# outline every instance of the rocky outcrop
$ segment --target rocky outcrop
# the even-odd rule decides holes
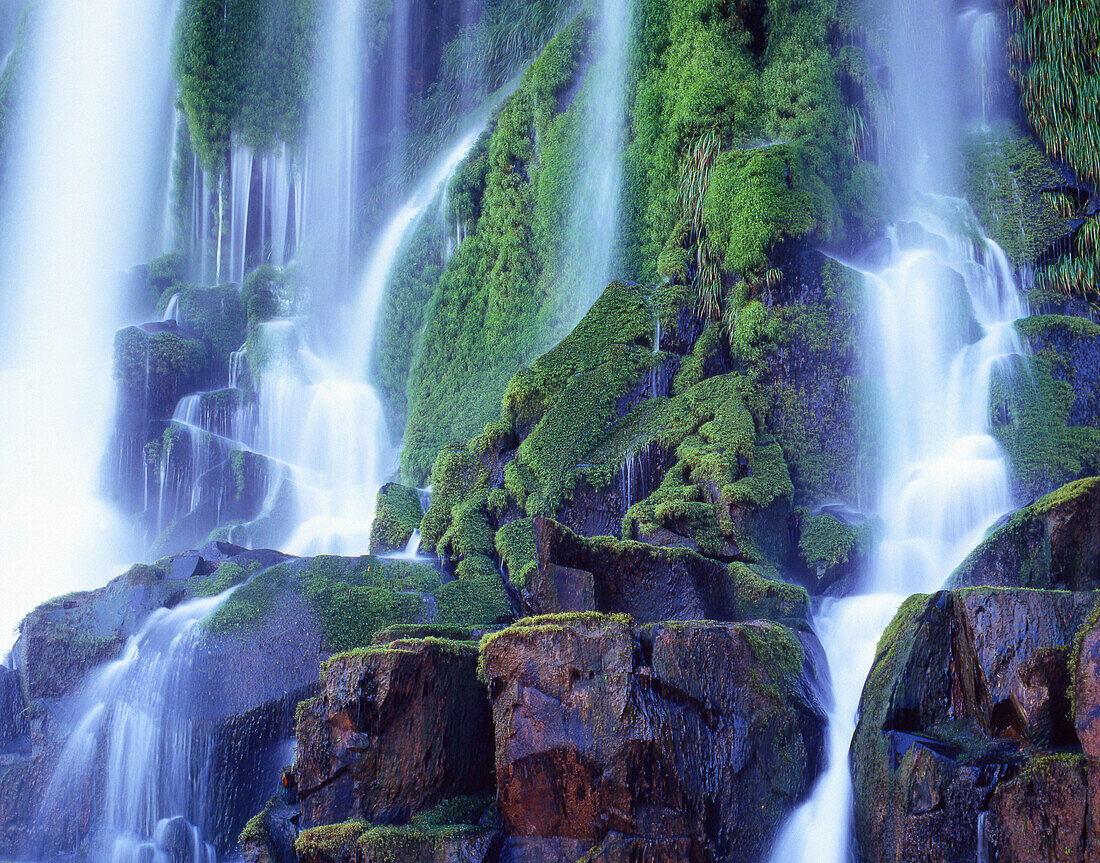
[[[1100,588],[1100,476],[1073,482],[1006,517],[978,546],[956,570],[949,583],[954,587],[985,585],[1073,590],[1091,590]]]
[[[476,674],[477,650],[475,643],[429,638],[399,640],[334,657],[322,668],[321,695],[300,705],[297,725],[298,757],[295,774],[302,799],[302,828],[307,828],[361,818],[375,822],[400,824],[449,797],[481,792],[491,787],[493,736],[488,700]]]
[[[386,483],[379,489],[375,510],[375,517],[371,527],[370,548],[372,553],[394,552],[403,550],[415,531],[419,529],[424,513],[419,491],[396,483]]]
[[[979,588],[910,597],[885,633],[862,696],[859,722],[852,746],[856,831],[861,861],[911,860],[972,861],[979,843],[985,843],[994,860],[1085,860],[1081,844],[1087,833],[1085,819],[1088,779],[1070,704],[1069,685],[1076,663],[1067,648],[1087,621],[1095,599],[1089,593]]]
[[[551,519],[535,518],[533,528],[537,567],[528,575],[522,595],[524,611],[532,615],[593,611],[627,614],[640,623],[674,620],[731,620],[762,617],[809,621],[808,598],[802,589],[758,576],[741,563],[727,565],[684,548],[665,548],[634,541],[621,541],[608,537],[584,538]]]
[[[501,818],[507,838],[502,860],[574,860],[591,850],[593,860],[688,860],[749,861],[761,859],[783,818],[804,795],[820,769],[824,717],[803,665],[810,664],[797,638],[786,628],[770,622],[727,624],[700,621],[659,624],[636,631],[626,615],[581,614],[527,619],[483,641],[482,662],[491,693],[496,734],[496,779]]]

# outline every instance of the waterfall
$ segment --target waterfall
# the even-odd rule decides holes
[[[574,202],[565,235],[562,284],[573,293],[566,302],[578,321],[609,282],[618,244],[623,151],[625,140],[625,98],[629,64],[629,47],[633,18],[631,0],[600,0],[594,26],[594,64],[586,75],[582,139],[578,150],[584,157],[574,188]]]
[[[794,813],[773,851],[772,863],[846,863],[850,858],[851,781],[848,757],[861,691],[882,633],[907,594],[935,591],[998,518],[1012,508],[1007,462],[989,429],[989,391],[996,372],[1012,370],[1023,351],[1012,323],[1028,313],[1004,251],[983,236],[966,202],[929,194],[951,185],[954,159],[949,156],[963,113],[935,85],[951,69],[945,33],[954,21],[945,2],[894,0],[891,71],[900,114],[888,152],[893,172],[920,193],[910,218],[890,229],[891,250],[882,266],[862,273],[870,336],[869,365],[880,394],[882,463],[875,506],[883,528],[878,548],[863,578],[866,594],[826,601],[814,622],[830,664],[835,702],[829,718],[829,763],[807,802]]]
[[[173,6],[172,0],[117,0],[108,4],[43,0],[32,10],[26,102],[17,106],[18,122],[11,123],[11,169],[2,204],[4,244],[0,258],[0,399],[5,416],[0,428],[0,539],[13,571],[37,572],[34,579],[16,579],[9,585],[0,619],[0,641],[7,637],[20,614],[37,602],[72,589],[100,584],[116,570],[116,561],[136,556],[114,511],[101,499],[99,469],[110,433],[113,392],[110,369],[110,339],[125,315],[122,272],[152,251],[148,229],[163,177],[162,127],[170,105],[169,49]]]
[[[167,859],[190,863],[215,863],[217,858],[213,842],[212,781],[215,741],[210,725],[200,722],[210,682],[195,674],[194,654],[202,647],[201,623],[229,594],[156,610],[127,643],[120,658],[93,673],[81,695],[79,716],[63,749],[36,816],[37,858],[50,860],[80,844],[86,858],[121,863]]]

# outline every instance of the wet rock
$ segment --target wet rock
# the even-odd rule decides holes
[[[114,377],[119,386],[119,416],[145,422],[152,418],[168,419],[180,397],[201,388],[207,371],[207,354],[203,342],[168,332],[149,333],[139,327],[127,327],[116,334],[114,348]]]
[[[1075,653],[1072,658],[1074,681],[1074,726],[1084,752],[1091,762],[1100,763],[1100,625],[1095,610],[1075,639]]]
[[[1086,812],[1089,805],[1089,784],[1086,777],[1085,760],[1081,755],[1047,755],[1035,759],[1016,777],[997,786],[989,801],[989,812],[984,829],[990,859],[1002,863],[1059,863],[1065,861],[1093,861],[1098,858],[1093,854],[1086,856],[1087,819]]]
[[[302,828],[341,822],[356,816],[383,823],[404,823],[412,815],[450,796],[481,792],[491,787],[493,735],[488,701],[476,673],[477,651],[474,643],[425,638],[399,640],[337,656],[323,666],[321,695],[301,705],[297,727],[298,752],[297,777],[302,800]]]
[[[768,622],[733,624],[698,622],[653,625],[635,634],[628,616],[585,614],[526,619],[483,642],[483,660],[490,685],[497,741],[496,770],[499,806],[508,840],[504,860],[572,859],[604,842],[595,859],[674,859],[667,855],[695,848],[708,859],[750,861],[764,853],[784,817],[809,788],[820,767],[824,722],[821,709],[803,674],[802,646],[787,628]]]
[[[621,541],[608,537],[584,538],[551,519],[535,518],[534,529],[537,568],[529,577],[522,597],[524,609],[529,614],[594,611],[629,614],[639,622],[704,619],[733,620],[763,618],[808,620],[808,600],[803,589],[761,578],[742,563],[726,565],[686,549],[657,547],[641,542]]]
[[[21,743],[25,743],[29,730],[26,707],[20,685],[18,674],[12,669],[0,663],[0,754],[21,749]]]
[[[1094,606],[1092,594],[980,588],[910,597],[883,636],[861,700],[860,717],[851,749],[856,831],[861,861],[911,860],[972,861],[979,840],[979,818],[1000,836],[1030,833],[1021,815],[1055,821],[1078,818],[1061,804],[1078,794],[1069,772],[1050,773],[1051,791],[1037,796],[1026,788],[1026,780],[1053,750],[1073,752],[1079,744],[1069,716],[1067,646]],[[1031,858],[1017,839],[1002,839],[1025,855],[1003,859],[1055,859],[1042,856]]]
[[[1089,590],[1100,588],[1100,476],[1073,482],[1006,517],[966,559],[953,574],[949,583],[953,587],[987,585],[1028,587],[1044,589]]]

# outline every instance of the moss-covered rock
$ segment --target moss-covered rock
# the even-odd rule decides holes
[[[209,370],[207,351],[202,341],[183,337],[172,332],[149,332],[139,327],[127,327],[117,332],[114,342],[113,376],[118,385],[120,410],[126,413],[151,418],[168,419],[182,395],[201,389]]]
[[[1006,517],[978,546],[954,572],[949,583],[956,587],[989,585],[1078,590],[1100,589],[1100,476],[1073,482]]]
[[[855,804],[855,828],[862,860],[875,861],[925,858],[950,861],[970,860],[978,843],[979,813],[987,810],[990,823],[1006,817],[989,835],[1020,834],[1023,809],[1008,819],[999,801],[1014,799],[1031,771],[1042,771],[1046,756],[1079,746],[1070,714],[1066,647],[1093,608],[1092,594],[1048,591],[981,588],[909,597],[883,635],[861,699],[859,720],[851,751]],[[1065,785],[1060,792],[1032,801],[1031,815],[1047,823],[1065,819],[1064,803],[1077,797],[1079,789]]]
[[[371,531],[370,547],[372,553],[399,551],[404,549],[413,533],[420,529],[422,519],[424,514],[418,490],[394,483],[387,483],[379,489]]]
[[[1022,319],[1015,326],[1032,351],[1022,371],[1007,379],[996,379],[990,405],[993,433],[1005,449],[1011,462],[1015,483],[1023,495],[1036,498],[1073,479],[1100,473],[1100,371],[1100,327],[1087,319],[1057,315],[1040,315]]]
[[[214,287],[174,284],[165,290],[158,305],[157,313],[163,313],[167,306],[174,301],[174,316],[182,335],[201,340],[206,347],[212,379],[205,388],[214,389],[216,383],[224,383],[228,375],[230,354],[244,344],[246,333],[246,316],[241,294],[234,285]]]

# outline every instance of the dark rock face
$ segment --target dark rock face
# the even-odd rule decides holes
[[[534,531],[537,567],[529,576],[522,595],[523,611],[532,615],[592,611],[629,614],[636,621],[644,623],[672,620],[737,620],[761,617],[796,620],[808,618],[807,596],[801,589],[760,578],[741,564],[727,565],[684,548],[666,548],[633,541],[619,541],[609,537],[583,538],[551,519],[535,518]]]
[[[861,861],[911,860],[973,861],[979,841],[987,843],[995,860],[1082,860],[1080,853],[1060,856],[1066,836],[1083,837],[1085,765],[1071,716],[1067,687],[1071,674],[1067,651],[1095,602],[1091,594],[978,588],[909,598],[888,629],[864,689],[852,753],[856,831]]]
[[[357,816],[381,823],[404,823],[411,816],[451,796],[481,792],[491,787],[493,736],[488,700],[476,674],[477,652],[475,644],[428,638],[406,639],[337,656],[323,666],[321,695],[300,705],[297,729],[298,746],[297,779],[302,801],[302,828],[341,822]]]
[[[537,518],[534,522],[538,568],[530,580],[524,596],[525,607],[531,614],[545,614],[566,611],[624,612],[641,622],[721,618],[725,569],[721,564],[688,551],[659,548],[636,542],[621,542],[606,538],[585,540],[552,520]]]
[[[502,860],[573,860],[597,845],[597,860],[693,860],[750,861],[762,858],[783,818],[804,795],[820,769],[824,716],[802,673],[803,651],[790,630],[769,622],[730,624],[703,622],[660,624],[635,634],[626,616],[565,615],[530,619],[507,629],[483,645],[483,659],[490,684],[497,741],[496,762],[498,801],[507,839]]]
[[[957,587],[988,585],[1049,589],[1090,590],[1100,588],[1100,476],[1073,482],[1010,515],[972,552],[951,577],[950,586]]]

